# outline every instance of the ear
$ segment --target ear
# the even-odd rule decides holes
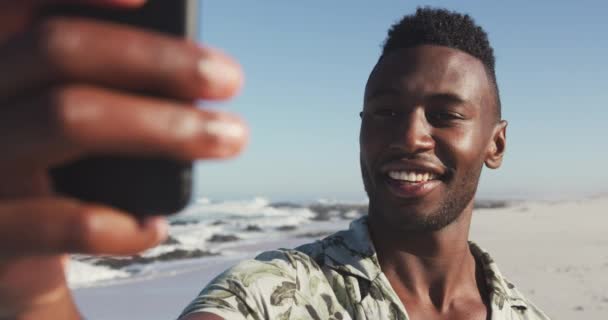
[[[508,124],[505,120],[501,120],[495,127],[493,131],[492,138],[489,144],[486,152],[485,163],[486,167],[492,169],[496,169],[501,166],[506,147],[506,129]]]

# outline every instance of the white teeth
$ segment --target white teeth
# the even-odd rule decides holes
[[[412,182],[426,182],[435,179],[436,175],[432,173],[422,173],[402,171],[390,171],[388,174],[391,179]]]

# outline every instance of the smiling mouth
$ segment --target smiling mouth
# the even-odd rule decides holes
[[[420,199],[430,194],[430,193],[441,185],[441,180],[438,180],[439,176],[435,173],[422,171],[390,170],[385,174],[386,180],[385,180],[390,191],[396,197],[404,199]]]
[[[437,179],[437,175],[433,173],[429,172],[411,171],[400,171],[394,170],[387,173],[389,178],[397,182],[415,184],[419,183],[423,183]]]

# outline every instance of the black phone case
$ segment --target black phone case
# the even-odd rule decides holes
[[[50,170],[55,192],[85,201],[105,204],[140,216],[178,213],[189,201],[191,196],[192,176],[192,162],[182,163],[162,158],[132,158],[108,156],[93,156]],[[73,5],[54,5],[44,10],[43,15],[81,16],[127,24],[177,36],[193,36],[197,19],[192,19],[195,9],[194,0],[150,0],[144,7],[134,10],[103,9]]]

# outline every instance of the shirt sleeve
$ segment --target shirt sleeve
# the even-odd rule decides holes
[[[264,253],[264,260],[246,260],[227,270],[211,281],[201,292],[185,309],[180,316],[180,318],[196,313],[206,312],[215,314],[226,319],[257,320],[273,318],[269,313],[281,312],[281,305],[271,304],[269,298],[276,288],[288,286],[288,283],[295,283],[295,273],[292,267],[286,260],[283,253],[278,251]]]

